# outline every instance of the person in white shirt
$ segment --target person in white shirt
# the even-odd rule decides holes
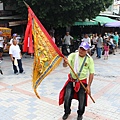
[[[87,34],[85,34],[83,40],[82,38],[82,42],[87,42],[91,48],[91,41]]]
[[[103,42],[106,43],[107,42],[109,37],[107,32],[106,31],[103,37]]]
[[[96,47],[97,43],[97,39],[98,39],[97,33],[96,33],[93,38],[93,43]]]
[[[17,43],[17,40],[16,39],[13,39],[12,43],[13,42],[10,47],[9,52],[11,60],[13,64],[13,66],[14,74],[18,75],[20,73],[25,73],[23,69],[22,64],[21,57],[22,59],[21,51]],[[17,65],[18,64],[19,71],[18,73],[17,66]],[[16,65],[16,61],[17,63]]]
[[[67,55],[72,52],[71,45],[73,38],[70,34],[69,36],[69,32],[66,32],[66,34],[63,39],[62,42],[63,45],[62,46],[63,51],[66,51],[66,55]]]
[[[64,44],[69,45],[71,45],[71,41],[73,38],[70,34],[69,36],[69,32],[66,32],[66,34],[63,39],[64,40]]]
[[[113,41],[115,41],[113,39],[114,37],[112,35],[108,37],[110,38],[108,39],[111,44],[112,44],[113,54],[114,56],[115,54],[115,45]]]
[[[2,35],[3,34],[1,30],[0,32],[0,60],[3,60],[2,56],[3,54],[4,40],[4,39]]]

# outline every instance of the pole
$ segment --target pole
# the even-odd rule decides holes
[[[83,84],[79,79],[78,75],[75,73],[73,69],[67,61],[67,63],[68,65],[75,75],[78,80],[79,80],[81,85],[82,85],[86,92],[90,97],[94,103],[95,103],[95,102],[91,95],[89,94],[88,94],[87,90]],[[23,0],[23,1],[27,8],[30,6]],[[64,54],[63,57],[64,58],[65,58]]]
[[[27,8],[30,6],[23,0],[23,1]]]
[[[89,96],[93,102],[94,104],[95,102],[91,95],[89,94],[88,93],[86,88],[82,82],[80,80],[78,76],[74,71],[70,64],[67,62],[68,65],[72,71],[75,75],[78,80],[80,81],[80,83],[85,90],[86,92]]]

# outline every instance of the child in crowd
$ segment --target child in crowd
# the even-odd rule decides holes
[[[109,51],[109,47],[108,43],[104,43],[104,60],[107,59],[108,59]]]

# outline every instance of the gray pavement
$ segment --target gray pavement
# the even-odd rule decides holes
[[[59,106],[58,103],[59,93],[64,84],[67,79],[67,73],[69,72],[69,68],[64,68],[62,67],[62,63],[49,75],[45,78],[41,84],[38,89],[38,92],[42,99],[38,99],[35,95],[32,88],[32,83],[31,79],[32,73],[32,65],[33,59],[31,59],[28,55],[28,58],[23,58],[23,67],[26,73],[27,74],[21,74],[17,75],[13,74],[12,65],[9,57],[6,53],[3,57],[4,59],[2,63],[1,64],[4,75],[0,75],[0,120],[62,120],[63,111],[63,105]],[[108,59],[109,60],[104,60],[103,58],[99,59],[96,58],[94,54],[93,58],[95,63],[95,75],[94,80],[92,84],[92,96],[95,100],[96,103],[93,103],[89,97],[88,101],[88,105],[86,108],[86,112],[85,112],[83,120],[120,120],[120,67],[119,62],[120,64],[120,48],[116,54],[117,55],[110,55]],[[69,120],[76,120],[77,118],[77,107],[78,103],[75,99],[72,102],[72,110],[71,114],[68,119]]]

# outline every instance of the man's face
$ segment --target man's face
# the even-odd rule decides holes
[[[13,44],[16,45],[17,44],[17,40],[13,40]]]
[[[66,34],[68,37],[69,33],[69,32],[67,32]]]
[[[88,38],[88,35],[86,33],[84,37],[87,38]]]
[[[85,48],[80,47],[78,50],[79,52],[79,56],[82,57],[83,57],[87,54],[87,50],[83,49]]]
[[[16,36],[13,36],[14,39],[16,39]]]

